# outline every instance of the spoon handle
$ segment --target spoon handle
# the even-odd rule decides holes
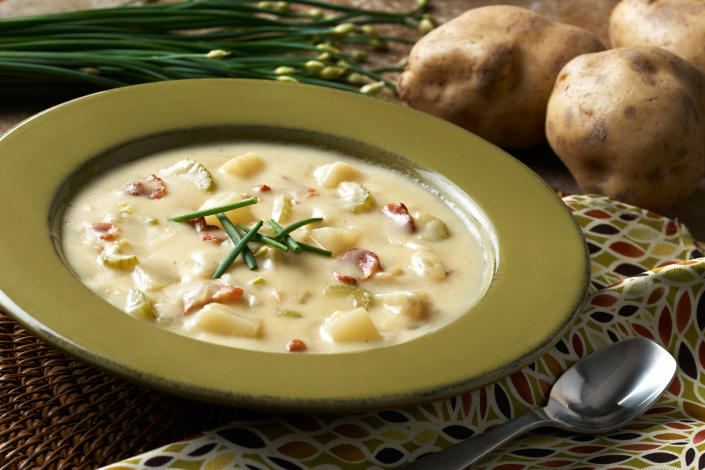
[[[552,422],[545,414],[541,408],[536,408],[516,418],[487,431],[433,454],[423,457],[403,468],[407,470],[441,469],[446,470],[461,470],[475,462],[512,438],[529,430]]]

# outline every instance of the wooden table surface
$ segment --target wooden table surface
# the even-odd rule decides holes
[[[586,28],[596,34],[605,44],[609,44],[607,33],[608,15],[618,0],[514,0],[504,1],[482,0],[430,0],[432,16],[439,22],[446,21],[473,7],[496,3],[512,4],[532,9],[554,19]],[[580,190],[571,175],[547,145],[511,153],[536,172],[552,186],[570,193],[579,193]],[[124,3],[123,0],[0,0],[0,17],[17,16],[75,9],[115,6]],[[683,222],[697,239],[705,241],[705,180],[702,180],[694,195],[664,212],[665,215]],[[56,103],[46,102],[34,103],[0,104],[0,134],[5,132],[22,120]],[[340,3],[345,3],[382,9],[406,9],[416,3],[412,0],[334,0]],[[397,49],[372,59],[378,63],[393,64],[409,50]]]

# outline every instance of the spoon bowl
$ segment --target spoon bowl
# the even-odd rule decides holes
[[[556,427],[572,431],[590,433],[602,433],[622,426],[643,413],[666,389],[672,380],[676,370],[676,361],[667,351],[654,342],[643,338],[635,338],[614,344],[581,360],[563,374],[554,385],[551,391],[548,402],[543,411]]]
[[[521,416],[437,453],[422,458],[405,467],[406,470],[419,470],[431,468],[441,468],[445,470],[460,470],[475,462],[513,437],[539,426],[552,426],[569,431],[584,433],[601,433],[620,428],[647,410],[668,387],[676,373],[677,363],[670,353],[653,341],[643,338],[632,338],[609,346],[580,360],[565,372],[554,384],[545,407],[533,409]]]

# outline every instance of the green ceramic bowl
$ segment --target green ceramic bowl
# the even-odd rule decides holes
[[[512,157],[478,137],[444,121],[382,100],[320,87],[275,82],[227,79],[207,79],[156,83],[111,90],[73,100],[32,117],[0,139],[0,305],[21,324],[51,344],[106,371],[155,388],[193,398],[240,406],[296,410],[357,410],[401,405],[454,394],[491,382],[531,362],[557,340],[582,305],[588,286],[589,266],[583,236],[565,205],[541,179]],[[452,197],[475,201],[466,208],[481,226],[494,260],[494,275],[484,296],[472,309],[444,328],[405,344],[358,352],[324,355],[253,352],[206,343],[174,334],[131,317],[104,302],[84,286],[62,260],[57,226],[63,204],[92,172],[103,171],[120,160],[134,158],[155,142],[188,140],[193,136],[206,136],[215,129],[269,130],[340,143],[347,151],[391,159]]]

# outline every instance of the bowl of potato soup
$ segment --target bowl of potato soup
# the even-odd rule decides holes
[[[0,140],[1,218],[9,222],[0,233],[0,306],[18,322],[48,342],[100,368],[152,387],[192,398],[241,406],[301,410],[359,410],[411,403],[465,391],[513,372],[551,347],[582,305],[589,280],[585,242],[568,209],[549,187],[514,158],[476,136],[439,119],[379,99],[315,86],[250,80],[204,79],[140,85],[98,93],[67,102],[26,120]]]

